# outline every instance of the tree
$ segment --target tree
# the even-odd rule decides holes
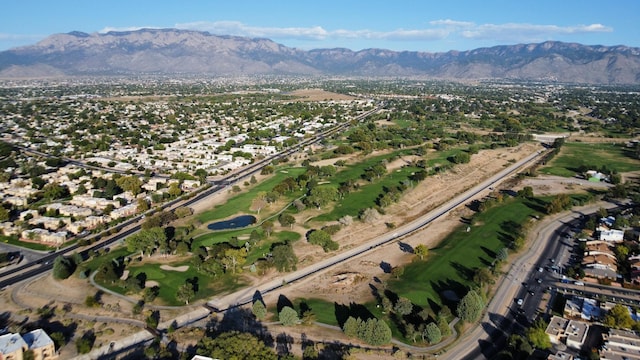
[[[54,278],[59,279],[67,279],[74,272],[76,268],[76,264],[70,259],[61,255],[61,256],[56,257],[54,261],[52,273]]]
[[[117,185],[125,191],[131,192],[134,196],[138,195],[141,191],[142,181],[137,177],[139,176],[132,175],[128,176],[122,176],[115,180]]]
[[[202,338],[198,343],[197,348],[197,353],[204,356],[222,359],[252,359],[277,360],[279,356],[269,347],[268,347],[254,335],[247,333],[242,333],[235,331],[220,334],[214,338],[206,337]]]
[[[357,319],[351,316],[350,315],[343,325],[343,332],[349,337],[358,337],[359,320],[361,319]]]
[[[179,218],[184,218],[193,214],[193,210],[189,207],[185,206],[183,206],[174,210],[175,215]]]
[[[414,254],[420,257],[421,261],[422,260],[428,255],[429,250],[427,246],[423,244],[418,244],[414,249]]]
[[[496,260],[501,261],[505,261],[508,257],[508,249],[506,248],[502,248],[497,252],[496,256]]]
[[[455,154],[449,158],[450,161],[455,164],[462,164],[469,163],[471,158],[471,157],[468,152],[460,151]]]
[[[387,323],[380,319],[374,318],[367,320],[367,328],[366,333],[370,336],[365,336],[363,340],[372,345],[382,345],[386,344],[390,342],[392,337],[392,333],[390,328]]]
[[[310,193],[305,199],[308,204],[315,206],[319,209],[327,204],[332,201],[336,199],[337,195],[337,191],[334,187],[328,186],[318,186],[311,189]]]
[[[281,226],[286,227],[288,226],[292,228],[296,221],[295,217],[291,215],[286,213],[282,213],[278,218],[278,220],[281,225]]]
[[[629,310],[626,306],[619,304],[615,304],[604,317],[603,322],[606,326],[614,328],[629,329],[631,328],[634,322],[630,314]]]
[[[0,222],[3,222],[9,220],[10,216],[10,212],[7,209],[0,205]]]
[[[152,227],[154,228],[140,230],[139,232],[129,236],[125,240],[125,242],[129,251],[140,251],[142,257],[146,251],[149,256],[158,247],[160,243],[166,243],[167,240],[166,235],[163,229],[159,227]]]
[[[149,204],[147,200],[143,198],[141,198],[137,200],[137,208],[136,208],[138,212],[144,212],[148,210],[149,210]]]
[[[297,312],[292,308],[288,306],[284,306],[278,315],[279,315],[279,320],[283,326],[289,326],[297,324],[299,320]]]
[[[175,182],[171,183],[168,190],[168,194],[172,197],[177,197],[181,195],[182,193],[182,189],[181,189],[179,184]]]
[[[380,214],[379,213],[376,209],[372,208],[367,208],[361,213],[360,218],[363,222],[370,224],[374,223],[376,221],[380,218]]]
[[[473,280],[482,288],[484,285],[493,283],[493,275],[489,269],[485,267],[483,267],[475,270]]]
[[[394,307],[394,311],[400,315],[403,316],[411,314],[413,310],[413,306],[412,302],[408,299],[404,297],[400,297],[402,298],[399,298]]]
[[[43,187],[42,191],[43,193],[43,197],[49,200],[59,199],[67,197],[70,195],[68,188],[66,186],[62,186],[56,183],[49,183]]]
[[[525,198],[531,198],[534,196],[533,189],[531,186],[525,186],[525,187],[517,192],[518,197]]]
[[[247,254],[247,249],[244,247],[242,247],[237,249],[233,248],[227,249],[224,253],[224,255],[221,262],[227,272],[236,273],[237,266],[242,266],[245,262]]]
[[[396,266],[391,269],[391,274],[397,279],[399,279],[404,273],[404,267],[400,266]]]
[[[333,250],[338,250],[339,244],[331,239],[331,235],[326,232],[327,231],[321,230],[312,230],[307,236],[308,242],[312,244],[321,246],[326,253]]]
[[[266,197],[266,192],[262,191],[261,193],[260,191],[252,201],[251,209],[255,210],[259,214],[262,208],[268,204]]]
[[[268,238],[271,234],[273,230],[274,225],[273,221],[267,220],[261,224],[261,227],[265,233]]]
[[[439,327],[435,323],[431,322],[425,328],[423,332],[423,335],[426,341],[431,344],[435,344],[440,342],[442,338],[442,335]]]
[[[193,284],[190,282],[185,282],[184,284],[180,285],[177,291],[176,298],[180,301],[185,302],[186,305],[188,305],[190,300],[192,300],[195,296],[195,292]]]
[[[96,337],[93,331],[91,330],[87,330],[82,336],[82,337],[76,340],[76,348],[78,352],[78,353],[83,354],[89,353],[94,344]]]
[[[279,272],[287,272],[295,269],[298,261],[298,259],[293,250],[292,245],[288,244],[275,245],[272,251],[272,255],[273,263],[276,268]]]
[[[262,300],[257,300],[253,303],[252,308],[252,312],[257,319],[261,320],[265,319],[267,314],[267,310],[265,305]]]
[[[545,350],[551,348],[551,343],[549,337],[546,333],[547,324],[541,320],[537,320],[534,324],[525,331],[526,338],[533,346],[539,349]]]
[[[461,300],[457,308],[457,313],[461,320],[468,322],[472,322],[477,321],[482,313],[484,306],[484,301],[474,290],[470,290]]]

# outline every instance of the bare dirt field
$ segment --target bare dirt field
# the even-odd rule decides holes
[[[301,89],[299,90],[294,90],[289,94],[300,98],[297,100],[308,101],[336,101],[345,100],[347,101],[352,100],[356,100],[356,98],[352,96],[331,92],[320,89]]]

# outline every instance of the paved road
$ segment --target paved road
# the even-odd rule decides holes
[[[509,314],[513,309],[514,299],[521,288],[522,280],[530,279],[537,270],[536,265],[544,261],[547,256],[545,252],[548,242],[559,227],[586,214],[595,213],[600,207],[609,208],[617,207],[614,203],[601,202],[582,207],[575,208],[570,211],[564,212],[552,217],[546,218],[534,228],[535,238],[530,247],[515,261],[507,274],[502,279],[480,323],[471,330],[464,334],[458,343],[441,356],[441,358],[454,360],[465,359],[486,359],[485,354],[493,354],[495,350],[499,349],[500,344],[495,342],[494,337],[498,335],[510,325]]]

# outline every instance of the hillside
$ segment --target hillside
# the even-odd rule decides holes
[[[339,75],[346,76],[403,77],[413,76],[437,79],[461,80],[506,79],[529,81],[551,81],[596,84],[640,84],[640,49],[623,46],[591,46],[572,43],[552,42],[498,46],[467,51],[451,51],[443,53],[434,53],[407,51],[400,52],[381,49],[368,49],[357,51],[339,48],[304,51],[278,44],[268,39],[213,35],[205,32],[169,29],[144,29],[136,31],[88,34],[80,32],[52,35],[36,44],[0,52],[0,78],[70,76],[161,74],[165,75],[198,74],[212,76],[291,75]]]

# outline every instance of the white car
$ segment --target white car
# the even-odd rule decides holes
[[[518,303],[516,304],[520,306],[523,305],[523,300],[522,298],[518,298],[516,302]]]

